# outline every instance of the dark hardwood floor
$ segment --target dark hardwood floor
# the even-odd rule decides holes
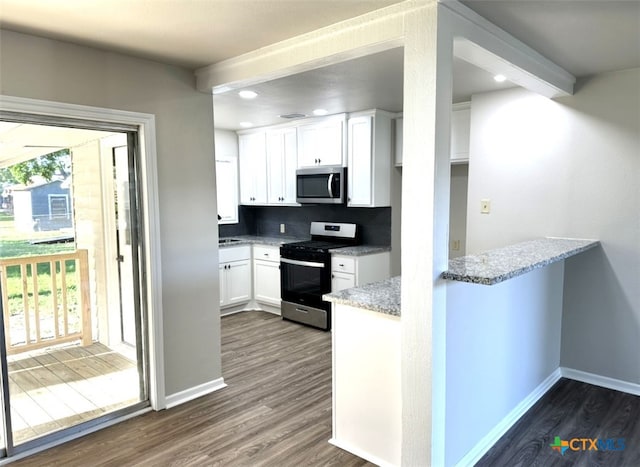
[[[504,435],[476,465],[476,467],[555,466],[623,467],[640,467],[640,397],[567,379],[561,379]],[[580,450],[565,449],[564,455],[551,448],[556,436],[569,443],[573,438],[584,439],[614,440],[607,445],[607,449],[589,450],[593,445],[588,441],[573,441],[572,447]]]
[[[283,321],[279,317],[261,312],[246,312],[222,318],[222,350],[223,370],[227,388],[166,411],[152,412],[14,463],[18,466],[231,466],[372,466],[365,461],[327,443],[331,435],[331,334]],[[480,467],[551,466],[640,467],[640,397],[626,394],[570,380],[562,379],[517,422],[476,465]],[[576,452],[568,450],[562,455],[550,448],[556,436],[568,441],[573,438],[624,439],[624,450],[607,450]]]
[[[216,466],[372,466],[365,461],[327,443],[331,435],[331,337],[329,333],[282,321],[279,317],[262,312],[245,312],[222,318],[222,357],[224,378],[229,387],[172,409],[143,415],[15,463],[16,466]]]

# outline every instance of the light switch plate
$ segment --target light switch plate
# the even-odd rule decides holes
[[[280,233],[284,234],[286,229],[285,228],[285,224],[283,223],[281,224],[280,225]]]

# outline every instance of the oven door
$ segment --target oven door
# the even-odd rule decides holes
[[[322,295],[331,292],[330,255],[328,254],[320,258],[317,256],[313,258],[310,257],[302,258],[298,255],[294,258],[281,257],[280,269],[281,275],[281,296],[283,301],[285,301],[310,307],[324,309],[329,309],[330,303],[322,301]]]

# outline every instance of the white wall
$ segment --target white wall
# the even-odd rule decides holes
[[[467,249],[471,253],[540,236],[562,236],[600,239],[602,247],[567,260],[565,273],[561,366],[640,384],[640,224],[640,77],[640,68],[594,76],[579,82],[574,96],[550,100],[520,89],[476,95],[472,100],[471,152],[469,170]],[[492,212],[488,215],[479,214],[479,201],[483,198],[491,198]]]
[[[455,465],[498,424],[558,368],[560,361],[560,344],[564,262],[559,262],[492,286],[449,281],[447,287],[446,451],[446,466]]]
[[[238,140],[237,135],[234,131],[218,129],[215,129],[215,143],[216,155],[234,157],[238,158]]]
[[[211,96],[196,91],[194,74],[188,70],[100,50],[3,30],[0,39],[0,90],[2,94],[155,114],[156,122],[162,257],[162,277],[165,372],[166,394],[170,395],[215,380],[221,376],[218,299],[217,234],[213,122]]]

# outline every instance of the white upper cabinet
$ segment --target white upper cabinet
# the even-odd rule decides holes
[[[263,130],[258,132],[239,134],[239,155],[240,177],[240,198],[241,204],[249,205],[262,204],[267,204],[267,189],[266,134]]]
[[[378,110],[351,114],[348,123],[348,196],[347,205],[353,207],[390,207],[391,157],[391,114]]]
[[[394,146],[394,156],[395,166],[402,166],[403,144],[403,119],[402,114],[394,119],[395,126],[394,127],[395,131]]]
[[[238,180],[237,157],[229,156],[216,156],[217,213],[221,218],[218,224],[230,224],[238,222]]]
[[[451,138],[450,151],[452,163],[463,163],[469,161],[470,133],[470,103],[466,103],[454,104],[451,116]]]
[[[268,204],[277,205],[296,205],[296,178],[297,156],[297,133],[295,127],[275,130],[268,130],[266,134],[266,143],[267,165]]]
[[[298,167],[331,166],[345,166],[344,153],[344,142],[345,113],[324,118],[313,119],[313,122],[301,124],[297,127],[298,147]]]
[[[450,159],[451,163],[465,163],[469,161],[470,133],[470,102],[463,102],[465,103],[454,104],[452,108],[451,119],[450,154]],[[402,166],[403,154],[403,119],[400,115],[395,122],[395,166]]]

